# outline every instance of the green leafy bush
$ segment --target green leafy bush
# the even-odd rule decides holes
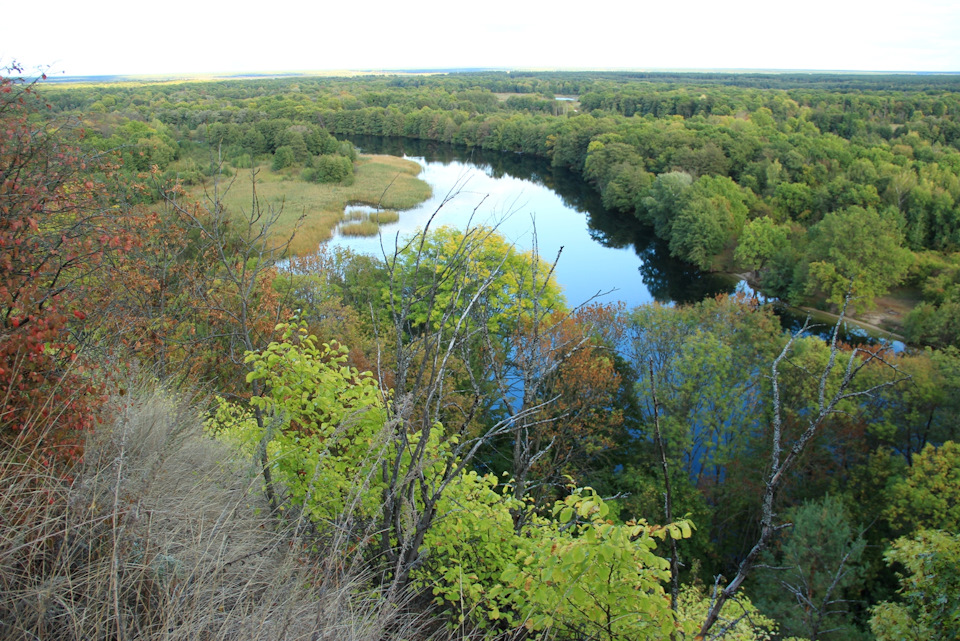
[[[320,155],[313,159],[312,167],[305,170],[303,176],[306,181],[318,183],[341,183],[352,184],[354,175],[353,161],[348,157],[337,154]]]
[[[655,554],[656,539],[690,537],[693,527],[686,519],[663,527],[636,521],[618,525],[607,519],[610,507],[592,488],[579,488],[555,504],[549,516],[532,514],[530,506],[512,497],[509,484],[498,492],[496,477],[466,473],[445,502],[446,516],[437,523],[424,542],[430,552],[429,561],[417,574],[417,583],[424,587],[431,586],[436,602],[452,608],[457,625],[469,624],[490,634],[527,630],[606,639],[661,639],[679,628],[663,585],[669,578],[669,562]],[[515,529],[514,511],[527,511],[523,529]]]
[[[294,505],[301,507],[313,521],[334,520],[347,511],[370,517],[377,511],[382,490],[374,465],[389,437],[385,431],[386,415],[383,396],[373,375],[344,365],[348,349],[335,343],[316,344],[316,339],[301,325],[281,324],[277,328],[283,340],[271,343],[263,352],[249,353],[245,360],[251,369],[247,382],[259,381],[265,389],[262,395],[251,397],[249,409],[221,400],[218,410],[207,425],[219,438],[236,443],[252,456],[265,447],[275,480],[283,485]]]
[[[413,453],[421,444],[420,432],[404,435],[409,446],[398,462],[406,474],[416,474],[425,485],[447,485],[437,505],[437,515],[420,545],[424,561],[413,568],[413,587],[431,590],[436,602],[453,610],[455,621],[495,633],[520,630],[599,635],[603,638],[655,639],[671,633],[679,626],[662,584],[669,578],[669,562],[655,554],[656,540],[690,537],[693,526],[685,519],[661,527],[641,521],[615,525],[606,502],[591,488],[575,489],[546,515],[535,513],[530,505],[513,497],[509,484],[500,488],[496,478],[465,470],[451,478],[447,473],[458,438],[445,435],[438,424],[423,447],[426,454],[415,459]],[[302,324],[281,324],[276,329],[283,337],[260,352],[247,354],[248,381],[263,388],[246,407],[223,400],[206,427],[221,439],[234,443],[251,456],[266,461],[274,482],[282,488],[289,503],[321,528],[334,522],[340,530],[347,522],[369,524],[351,534],[355,541],[382,529],[382,500],[392,491],[381,468],[403,427],[388,418],[389,402],[371,374],[345,365],[346,349],[335,343],[319,345]],[[411,515],[424,508],[414,497],[407,507]]]

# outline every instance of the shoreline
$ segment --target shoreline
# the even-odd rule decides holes
[[[902,331],[902,318],[914,307],[910,305],[903,305],[899,299],[892,298],[887,295],[873,300],[876,308],[859,314],[849,313],[845,315],[844,321],[868,331],[871,335],[883,340],[898,341],[905,345],[909,344],[905,336],[884,326],[892,326]],[[798,306],[789,304],[779,299],[766,297],[756,281],[747,273],[729,272],[729,275],[738,279],[752,289],[755,293],[776,304],[783,309],[800,316],[809,316],[815,321],[819,319],[829,320],[835,323],[841,316],[837,313],[804,305]]]

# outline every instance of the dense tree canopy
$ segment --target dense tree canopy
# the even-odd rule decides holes
[[[3,469],[56,469],[55,483],[72,482],[54,458],[105,411],[101,391],[118,375],[215,392],[201,403],[209,432],[251,462],[277,528],[292,522],[297,553],[355,563],[366,593],[415,608],[432,600],[440,624],[476,638],[652,639],[728,628],[734,639],[771,639],[777,635],[951,638],[956,628],[957,424],[960,213],[960,94],[956,77],[569,73],[493,73],[46,87],[43,96],[21,79],[0,82],[0,360]],[[285,245],[268,234],[279,213],[251,194],[249,210],[227,212],[221,190],[238,169],[273,166],[278,181],[347,184],[353,177],[355,150],[333,134],[405,136],[538,156],[584,177],[617,219],[647,225],[679,259],[710,270],[750,269],[766,292],[832,307],[863,304],[904,283],[923,300],[906,323],[911,335],[937,347],[891,355],[883,348],[786,335],[771,308],[746,297],[719,297],[690,305],[570,308],[553,277],[554,265],[534,251],[520,252],[492,228],[421,230],[384,259],[335,251],[283,262]],[[60,532],[0,545],[0,572],[48,566],[16,557],[25,546],[47,551],[74,544]],[[115,518],[111,555],[143,541],[118,538],[124,518]],[[110,477],[122,478],[123,442]],[[35,512],[10,504],[23,523]],[[35,493],[54,506],[59,493]]]
[[[900,282],[909,266],[911,259],[909,251],[901,247],[901,239],[896,220],[891,216],[884,216],[871,209],[849,208],[828,214],[810,230],[811,239],[808,249],[810,287],[822,290],[827,296],[828,301],[840,305],[849,291],[855,298],[855,305],[870,306],[875,297],[884,293],[892,286]]]

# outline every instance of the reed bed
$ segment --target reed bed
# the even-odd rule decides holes
[[[357,160],[353,184],[317,184],[300,180],[299,174],[288,170],[274,172],[267,166],[256,167],[256,192],[262,208],[278,212],[278,218],[271,231],[277,238],[287,238],[296,231],[290,250],[293,255],[302,255],[314,252],[321,243],[331,238],[334,230],[344,219],[344,210],[348,204],[363,204],[394,211],[408,209],[430,198],[431,186],[418,178],[420,166],[413,161],[385,155],[363,155]],[[252,201],[251,179],[252,171],[237,169],[231,185],[223,197],[223,203],[228,210],[239,214],[250,210]],[[202,189],[198,187],[193,192],[196,197],[202,196]]]
[[[346,223],[340,226],[339,233],[345,236],[364,237],[375,236],[378,232],[380,227],[377,223],[370,220]]]

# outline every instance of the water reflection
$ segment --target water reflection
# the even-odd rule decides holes
[[[553,167],[546,160],[520,154],[488,152],[429,141],[372,137],[355,137],[351,140],[365,152],[411,157],[425,166],[421,177],[434,187],[434,198],[416,210],[402,213],[399,226],[384,227],[384,248],[391,247],[395,235],[408,233],[424,223],[456,180],[465,181],[467,196],[453,200],[451,209],[440,220],[441,224],[465,224],[482,196],[488,196],[486,213],[474,218],[473,223],[483,223],[501,216],[501,232],[526,250],[532,243],[534,222],[540,254],[550,261],[563,249],[556,273],[570,303],[576,305],[610,289],[615,291],[601,298],[604,302],[621,301],[630,307],[652,301],[688,303],[735,290],[736,281],[725,276],[699,272],[695,267],[671,258],[665,244],[633,216],[610,212],[603,207],[596,191],[569,170]],[[361,251],[378,254],[383,250],[379,239],[337,239],[333,241]]]

